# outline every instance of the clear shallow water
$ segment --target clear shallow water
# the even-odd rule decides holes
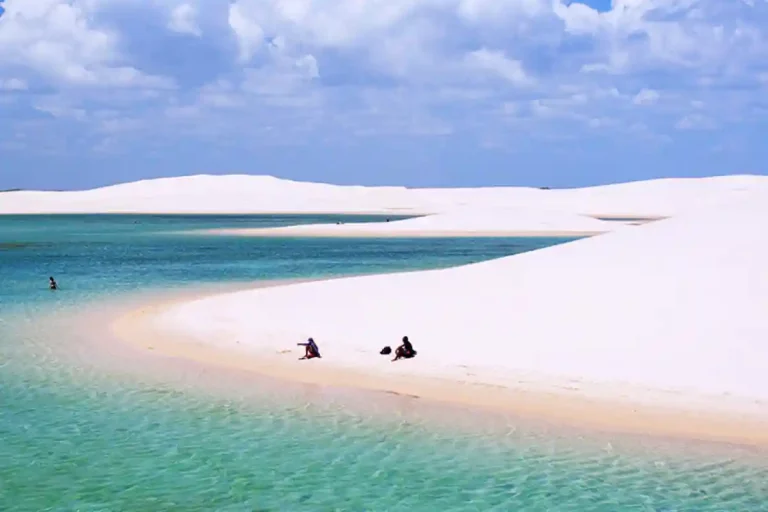
[[[256,280],[320,277],[446,267],[499,257],[563,242],[568,239],[430,239],[378,240],[260,238],[178,234],[178,232],[218,227],[242,227],[275,226],[302,223],[333,222],[342,216],[170,216],[86,215],[80,216],[0,216],[0,304],[70,302],[90,297],[155,288],[179,287],[212,282],[244,282]],[[48,294],[47,281],[49,274],[55,276],[63,294]],[[347,221],[372,221],[377,217],[346,217]]]
[[[253,386],[243,394],[206,392],[223,379],[220,375],[157,360],[151,363],[167,372],[143,373],[129,357],[107,364],[91,359],[66,357],[80,343],[78,332],[66,332],[66,310],[139,291],[226,281],[234,283],[267,278],[303,278],[449,266],[497,257],[563,241],[542,239],[414,240],[267,239],[173,235],[178,230],[325,221],[330,218],[224,217],[45,216],[0,218],[0,510],[439,510],[614,511],[619,510],[768,511],[768,469],[742,452],[609,448],[621,444],[607,436],[589,442],[513,423],[489,430],[441,427],[401,410],[418,411],[418,403],[407,403],[388,416],[348,407],[331,393],[233,377],[232,389]],[[55,275],[63,288],[58,294],[47,291],[47,275]]]

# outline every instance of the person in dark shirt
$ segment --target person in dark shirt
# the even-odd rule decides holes
[[[58,288],[58,286],[54,278],[52,277],[53,276],[49,277],[49,286],[50,290],[57,290]]]
[[[409,340],[408,336],[404,336],[402,340],[402,344],[396,349],[395,354],[395,358],[391,361],[396,361],[403,358],[413,358],[417,353]]]
[[[315,358],[321,358],[318,347],[314,340],[310,337],[305,343],[298,343],[299,346],[305,346],[305,355],[299,359],[301,360]]]

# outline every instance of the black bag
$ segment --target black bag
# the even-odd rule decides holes
[[[385,346],[380,352],[381,355],[387,355],[392,353],[392,350],[390,346]]]

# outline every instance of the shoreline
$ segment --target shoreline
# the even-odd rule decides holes
[[[747,403],[699,397],[656,390],[579,382],[571,385],[566,382],[528,382],[523,386],[464,381],[450,376],[399,374],[372,371],[368,368],[329,363],[325,360],[299,361],[295,346],[279,352],[266,350],[224,348],[196,341],[187,336],[168,332],[152,323],[158,314],[182,302],[212,296],[212,289],[143,303],[141,307],[123,310],[110,318],[108,328],[117,340],[143,353],[180,359],[227,371],[237,371],[290,383],[384,393],[406,398],[427,400],[432,403],[457,406],[460,410],[511,413],[523,419],[593,431],[763,448],[768,447],[768,412],[760,406],[747,407]],[[251,285],[248,289],[284,286],[294,283],[277,281]]]

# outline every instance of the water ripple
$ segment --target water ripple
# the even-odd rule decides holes
[[[644,447],[628,449],[618,439],[606,438],[594,443],[512,423],[498,431],[440,428],[407,416],[382,417],[352,410],[333,398],[320,404],[300,393],[253,389],[254,399],[202,391],[217,384],[215,374],[173,379],[173,369],[157,363],[153,375],[135,371],[136,360],[102,361],[87,345],[65,338],[69,307],[158,283],[175,287],[190,281],[235,280],[389,270],[405,266],[440,266],[483,259],[523,249],[490,241],[476,242],[471,250],[455,242],[376,241],[362,241],[354,255],[345,241],[238,240],[197,236],[176,237],[175,246],[161,233],[195,227],[215,227],[210,219],[118,218],[57,219],[25,227],[9,221],[0,229],[0,244],[18,244],[0,253],[0,308],[0,510],[27,511],[181,510],[220,511],[472,511],[768,511],[768,463],[718,451],[693,453]],[[52,273],[66,272],[62,295],[35,290],[52,266]],[[252,219],[231,218],[231,225],[251,225]],[[61,330],[53,317],[60,310]]]

